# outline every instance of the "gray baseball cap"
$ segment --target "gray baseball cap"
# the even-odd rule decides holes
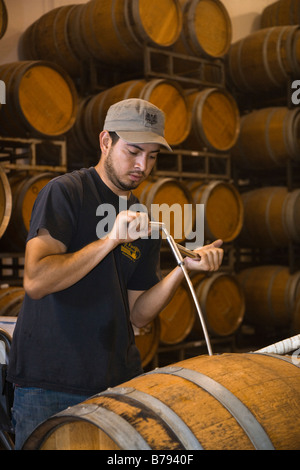
[[[165,118],[163,111],[148,101],[141,99],[134,98],[124,100],[111,105],[107,113],[103,129],[108,131],[115,132],[124,142],[140,144],[147,143],[155,143],[160,144],[172,151],[164,136]]]

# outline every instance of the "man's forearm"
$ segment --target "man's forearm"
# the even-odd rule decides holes
[[[30,263],[30,259],[25,260],[24,287],[29,296],[35,299],[39,299],[51,293],[57,292],[72,286],[86,275],[100,262],[101,262],[114,247],[113,242],[108,239],[95,241],[74,253],[65,253],[53,254],[42,257],[38,262]],[[29,256],[35,256],[31,253]]]
[[[183,273],[180,267],[177,267],[168,274],[168,275],[150,289],[142,293],[137,299],[131,311],[131,321],[136,327],[141,328],[151,322],[169,302],[182,281],[183,281],[184,277]]]
[[[145,215],[130,211],[123,211],[118,214],[112,230],[108,235],[89,244],[74,253],[66,253],[66,246],[61,242],[51,237],[47,229],[40,229],[37,237],[30,240],[27,244],[25,256],[24,288],[30,297],[37,300],[49,294],[63,290],[75,284],[86,275],[112,251],[115,247],[124,242],[130,241],[131,227],[135,223],[142,220]],[[142,236],[144,232],[137,232],[133,232],[136,237]],[[128,238],[122,239],[120,234],[125,234]]]
[[[142,293],[131,306],[131,322],[137,327],[143,327],[148,323],[168,304],[184,277],[184,275],[180,267],[178,266],[172,271],[165,278],[149,290]],[[223,250],[219,247],[223,244],[222,240],[218,240],[195,251],[199,254],[199,258],[195,259],[189,258],[185,258],[184,263],[187,271],[204,272],[210,272],[217,271],[222,263],[223,255]]]

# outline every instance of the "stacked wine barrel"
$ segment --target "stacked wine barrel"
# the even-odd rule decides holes
[[[6,32],[8,24],[8,18],[6,4],[5,6],[4,0],[1,0],[0,3],[0,39],[3,37]]]
[[[238,178],[245,183],[240,189],[244,210],[244,222],[238,241],[241,253],[239,279],[244,291],[246,302],[245,322],[254,326],[256,330],[282,335],[299,333],[299,309],[296,304],[300,294],[299,282],[300,268],[299,252],[300,244],[300,150],[299,145],[300,109],[292,103],[292,83],[299,78],[300,62],[299,2],[291,0],[279,0],[268,6],[262,11],[260,29],[232,44],[228,56],[227,69],[231,91],[236,98],[241,111],[241,122],[239,138],[231,151]]]
[[[68,169],[72,169],[97,163],[99,146],[98,136],[102,129],[107,109],[114,103],[125,98],[140,98],[148,100],[162,109],[166,118],[165,137],[173,148],[227,155],[237,141],[240,124],[239,110],[235,100],[222,81],[211,72],[215,63],[224,70],[224,61],[231,45],[232,33],[230,16],[220,0],[131,0],[91,0],[84,3],[55,8],[39,18],[24,31],[19,41],[20,61],[0,66],[0,77],[7,85],[7,105],[0,110],[1,135],[8,137],[37,137],[49,142],[55,138],[67,140]],[[242,229],[243,213],[241,199],[229,176],[219,181],[217,176],[199,179],[197,172],[193,166],[195,177],[190,180],[183,180],[178,176],[158,178],[154,176],[139,189],[140,201],[150,208],[152,204],[175,204],[205,205],[205,240],[220,238],[230,245]],[[18,172],[9,172],[2,199],[6,202],[2,217],[3,235],[1,245],[5,251],[23,252],[32,206],[39,191],[55,174],[43,171]],[[173,77],[149,77],[144,74],[144,61],[145,47],[186,58],[201,59],[206,67],[205,78],[210,84],[184,85]],[[213,323],[209,298],[213,291],[217,297],[232,284],[232,291],[238,290],[235,277],[231,273],[216,279],[208,279],[204,292],[197,286],[210,322],[212,333],[222,336],[230,334],[238,328],[243,315],[243,299],[237,294],[232,301],[232,311],[223,322],[229,321],[232,314],[232,324],[219,331]],[[159,344],[167,344],[162,333],[164,320],[160,319],[144,329],[135,331],[144,365],[151,360]],[[175,239],[185,244],[187,233],[192,233],[195,228],[195,210],[182,228],[182,235]],[[185,332],[191,333],[197,322],[195,314]],[[181,319],[191,300],[183,300]],[[95,87],[89,87],[95,71],[98,79]],[[180,226],[175,220],[172,232]],[[46,152],[42,163],[47,164]],[[180,342],[187,337],[183,333]]]
[[[191,176],[186,177],[166,164],[165,175],[156,172],[134,192],[148,211],[164,204],[175,210],[168,229],[178,243],[187,244],[197,227],[198,206],[203,205],[203,244],[220,238],[224,241],[225,255],[222,269],[218,273],[192,275],[192,281],[209,334],[216,344],[237,335],[244,324],[263,330],[267,326],[278,332],[300,333],[300,271],[277,257],[277,252],[290,252],[292,246],[300,244],[300,190],[287,185],[284,175],[289,167],[299,171],[299,110],[288,105],[286,91],[287,81],[299,78],[300,64],[299,6],[296,0],[279,0],[265,9],[261,19],[261,29],[233,44],[230,18],[221,0],[90,0],[80,4],[58,7],[40,17],[24,31],[19,41],[20,61],[0,65],[0,79],[6,83],[7,105],[0,107],[0,136],[7,138],[38,138],[49,144],[55,139],[66,139],[68,170],[98,163],[99,137],[108,108],[117,101],[128,98],[145,98],[162,109],[166,118],[165,137],[174,150],[173,163],[182,155]],[[145,374],[52,417],[36,429],[25,445],[25,449],[133,449],[177,450],[188,449],[299,449],[299,422],[296,418],[299,399],[299,369],[290,359],[259,354],[230,354],[208,356],[202,355]],[[36,168],[8,171],[0,166],[0,251],[23,254],[33,205],[38,193],[57,173]],[[181,348],[204,341],[203,331],[188,286],[183,281],[170,302],[155,320],[144,328],[133,329],[144,368],[150,365],[159,351]],[[193,86],[163,73],[168,56],[183,59],[200,59],[206,66],[204,80]],[[24,295],[23,287],[3,285],[0,291],[0,316],[18,316]],[[155,57],[162,76],[145,74],[145,47],[163,52],[165,59]],[[272,255],[272,263],[264,264],[251,258],[249,267],[240,254],[244,249]],[[166,275],[174,266],[174,260],[164,239],[161,252]],[[236,172],[224,175],[218,157],[226,157]],[[6,30],[7,16],[0,7],[0,39]],[[216,63],[227,74],[226,83],[213,73]],[[202,155],[209,156],[214,168],[202,168]],[[162,152],[160,170],[171,156]],[[189,70],[181,64],[180,75],[189,77]],[[193,209],[187,218],[182,216],[187,205]],[[49,163],[46,150],[41,161]]]
[[[144,78],[144,50],[146,46],[187,56],[204,58],[212,63],[223,58],[228,52],[231,42],[231,20],[222,2],[209,0],[169,0],[148,2],[144,0],[135,0],[131,2],[91,0],[84,4],[63,6],[50,11],[30,25],[23,34],[20,41],[21,56],[28,60],[33,61],[44,60],[54,62],[63,68],[77,83],[92,63],[97,66],[102,77],[114,70],[118,71],[120,77],[115,85],[111,87],[107,86],[99,93],[80,94],[77,118],[74,126],[68,135],[70,154],[74,154],[74,164],[76,159],[76,153],[84,152],[94,156],[98,148],[98,135],[103,126],[105,114],[110,105],[119,100],[134,97],[142,98],[150,101],[162,108],[166,116],[166,137],[171,146],[177,147],[186,142],[188,147],[203,147],[218,151],[226,151],[232,147],[236,141],[239,128],[239,117],[237,107],[231,95],[223,89],[193,90],[186,90],[175,80]],[[128,76],[128,70],[136,80],[122,80],[122,76]],[[224,112],[228,112],[228,123],[224,119]]]
[[[117,101],[128,98],[143,98],[163,109],[166,119],[165,137],[174,150],[174,163],[179,151],[226,157],[248,178],[252,171],[262,171],[258,189],[250,183],[251,191],[245,191],[229,173],[225,178],[214,159],[214,172],[208,170],[205,178],[198,160],[185,158],[194,177],[185,178],[178,174],[159,176],[155,172],[135,193],[149,210],[156,204],[178,205],[182,211],[187,203],[194,207],[191,216],[182,226],[175,218],[169,229],[178,243],[187,243],[187,235],[195,230],[197,206],[204,204],[204,243],[220,238],[224,241],[225,251],[233,250],[238,239],[238,246],[266,248],[288,246],[290,242],[299,243],[299,196],[297,190],[289,191],[282,185],[263,187],[266,172],[283,171],[289,162],[299,163],[298,133],[299,113],[297,109],[279,106],[245,110],[239,97],[250,97],[283,88],[288,78],[299,71],[299,27],[295,24],[271,24],[232,45],[231,20],[222,2],[218,0],[132,0],[91,0],[84,3],[55,8],[39,18],[24,31],[19,42],[20,62],[0,65],[0,79],[5,81],[7,88],[7,104],[0,109],[0,134],[7,137],[37,137],[51,143],[52,139],[66,139],[68,168],[73,169],[98,163],[99,137],[108,108]],[[217,275],[196,277],[193,281],[211,336],[221,338],[234,335],[243,323],[248,301],[247,289],[242,278],[236,275],[235,266],[229,265]],[[4,250],[23,252],[33,202],[38,192],[55,173],[35,170],[5,174],[1,179],[0,194],[1,198],[0,227],[1,244]],[[203,338],[189,293],[183,285],[178,289],[175,300],[161,314],[159,320],[143,330],[135,331],[145,365],[150,362],[158,346],[180,344],[190,339]],[[206,65],[227,64],[226,73],[229,79],[225,84],[208,72],[210,85],[203,83],[191,86],[173,77],[158,76],[150,77],[144,73],[145,47],[183,58],[201,59]],[[296,3],[291,1],[280,5],[281,19],[288,4],[294,12]],[[41,157],[47,163],[47,152]],[[271,13],[272,22],[278,13]],[[183,67],[181,75],[189,74]],[[181,226],[181,234],[174,233]]]

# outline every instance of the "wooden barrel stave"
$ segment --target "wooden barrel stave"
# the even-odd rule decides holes
[[[180,36],[173,46],[173,50],[179,53],[203,57],[211,59],[216,59],[224,57],[227,53],[230,47],[232,35],[232,29],[231,20],[225,7],[221,2],[213,0],[180,0],[180,4],[182,9],[183,20],[183,24]]]
[[[147,179],[138,186],[133,192],[135,196],[140,200],[138,201],[147,208],[149,216],[157,222],[164,222],[168,231],[172,235],[176,242],[183,242],[191,232],[194,222],[194,217],[192,199],[189,191],[186,186],[176,179],[170,178],[161,178],[156,180]],[[188,206],[189,211],[184,208]]]
[[[278,357],[259,354],[224,354],[216,356],[201,356],[183,361],[169,367],[157,369],[99,394],[82,403],[56,415],[40,425],[32,434],[24,445],[24,449],[60,449],[79,448],[106,450],[118,448],[123,449],[181,450],[185,449],[230,450],[263,449],[291,450],[299,448],[299,420],[298,405],[300,397],[300,369],[291,363]],[[79,422],[85,422],[86,428],[93,431],[93,438],[87,442],[83,437],[83,444],[80,448],[80,433],[83,431],[73,426]],[[56,439],[56,432],[60,432],[60,439]],[[103,448],[101,442],[102,438],[105,442]]]
[[[28,174],[25,172],[18,172],[9,176],[9,181],[12,193],[12,205],[13,209],[9,224],[3,238],[3,245],[10,251],[23,252],[25,248],[25,243],[29,229],[32,209],[37,196],[40,190],[53,178],[58,175],[49,172],[49,173]]]
[[[137,328],[133,326],[135,337],[135,342],[138,349],[141,355],[142,367],[146,367],[151,361],[154,357],[157,351],[159,345],[160,335],[160,322],[157,316],[155,319],[143,328]]]
[[[178,344],[186,339],[193,328],[196,320],[196,309],[188,289],[185,284],[181,284],[175,293],[168,305],[160,312],[159,317],[161,327],[160,340],[161,344],[168,345]]]
[[[1,0],[0,3],[0,39],[3,37],[6,32],[8,24],[8,18],[7,9],[4,0]]]
[[[245,312],[245,297],[241,286],[236,276],[224,273],[216,273],[210,276],[195,275],[192,279],[197,297],[205,322],[209,334],[215,337],[225,337],[236,333],[243,321]],[[196,315],[196,319],[191,334],[191,338],[203,338],[203,330],[199,319]]]
[[[8,179],[4,170],[0,167],[0,240],[5,232],[8,226],[11,217],[12,209],[12,197],[10,185]]]
[[[273,3],[265,8],[264,9],[261,16],[261,28],[282,25],[295,25],[300,23],[300,16],[299,5],[298,0],[280,0]]]
[[[237,277],[244,292],[246,307],[245,320],[250,324],[261,327],[275,329],[283,328],[290,329],[293,321],[296,297],[300,294],[300,273],[290,274],[289,269],[283,266],[268,266],[259,266],[242,270]]]
[[[273,247],[280,246],[287,246],[290,241],[299,242],[300,236],[298,220],[298,216],[300,208],[300,190],[288,191],[287,187],[276,186],[252,190],[241,194],[244,207],[244,223],[239,238],[241,246]]]
[[[4,133],[11,136],[27,137],[28,135],[47,138],[60,136],[67,132],[74,124],[77,108],[77,93],[73,82],[63,69],[51,62],[41,61],[20,61],[0,66],[0,78],[5,80],[7,92],[7,105],[0,108],[0,123]]]
[[[22,119],[16,119],[15,113],[19,108],[18,99],[14,98],[16,97],[13,91],[7,100],[6,98],[7,104],[0,108],[0,115],[1,133],[2,135],[23,136],[28,131],[26,125]],[[8,95],[9,90],[14,90],[16,81],[17,81],[19,71],[23,72],[22,71],[23,66],[22,62],[12,64],[4,64],[0,66],[0,78],[5,82],[6,86],[6,91]]]
[[[273,169],[285,166],[290,159],[299,161],[300,149],[298,138],[300,126],[300,113],[299,109],[295,109],[291,110],[286,107],[268,107],[263,109],[254,111],[242,117],[239,137],[235,146],[232,150],[233,157],[238,166],[248,169]]]
[[[224,152],[230,150],[235,144],[238,138],[240,127],[240,116],[237,104],[233,97],[228,91],[215,88],[206,88],[201,91],[190,91],[186,92],[188,107],[191,117],[191,130],[183,145],[193,149],[203,148],[207,148],[211,151],[219,151]]]
[[[22,303],[24,298],[25,292],[22,287],[18,287],[9,286],[9,287],[0,289],[0,316],[17,317],[20,311]]]
[[[241,91],[246,92],[261,93],[282,88],[286,86],[286,82],[290,76],[295,76],[299,73],[300,69],[298,56],[300,47],[298,45],[300,39],[299,32],[299,26],[274,26],[276,27],[266,28],[259,30],[232,44],[228,56],[228,71],[231,79],[235,86]]]
[[[114,66],[131,66],[132,68],[141,67],[144,46],[146,45],[164,48],[171,46],[177,39],[180,33],[182,25],[182,14],[177,0],[166,0],[162,3],[158,0],[149,1],[145,0],[101,0],[91,0],[85,4],[64,6],[53,9],[34,22],[24,33],[20,42],[20,49],[24,58],[29,59],[50,59],[61,64],[73,76],[80,76],[82,61],[85,65],[93,59]]]
[[[194,204],[205,204],[204,225],[204,235],[205,239],[213,241],[220,238],[226,243],[232,241],[238,237],[243,225],[244,211],[241,196],[233,184],[216,180],[210,182],[192,181],[186,184],[192,196]]]
[[[158,47],[168,47],[175,42],[180,33],[182,22],[181,11],[177,2],[173,0],[168,0],[162,4],[157,0],[150,3],[146,0],[140,1],[124,1],[116,0],[113,5],[107,0],[100,2],[93,0],[87,4],[84,10],[81,32],[88,49],[96,59],[109,63],[116,64],[134,62],[141,59],[143,48],[145,44]]]

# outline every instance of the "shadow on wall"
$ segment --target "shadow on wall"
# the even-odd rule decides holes
[[[254,13],[249,13],[241,15],[235,17],[231,17],[233,34],[232,43],[237,41],[245,36],[245,31],[249,31],[249,34],[261,28],[260,27],[261,15],[256,12],[252,12]]]

